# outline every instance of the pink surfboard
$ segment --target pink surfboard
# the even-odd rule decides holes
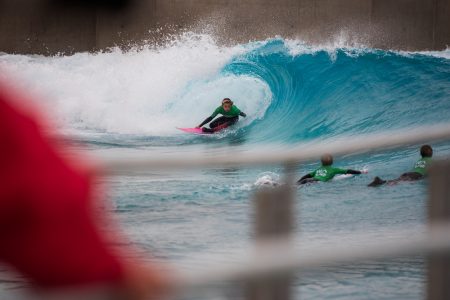
[[[189,133],[202,135],[203,134],[210,134],[212,133],[204,132],[203,132],[201,128],[178,128],[178,127],[176,128],[184,132]]]

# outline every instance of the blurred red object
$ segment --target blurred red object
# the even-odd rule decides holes
[[[56,149],[64,146],[46,137],[38,121],[19,107],[16,103],[26,103],[24,99],[18,102],[19,95],[14,95],[1,88],[0,93],[0,243],[0,260],[9,264],[31,280],[35,284],[45,287],[55,286],[76,285],[99,282],[120,282],[124,276],[121,264],[102,238],[97,229],[92,210],[92,197],[91,178],[80,169],[75,169],[77,162],[66,162],[67,158],[62,158]]]
[[[124,287],[128,295],[142,295],[143,291],[159,286],[161,281],[158,275],[136,262],[131,263],[114,251],[108,244],[106,238],[99,229],[97,216],[94,215],[92,177],[83,166],[85,162],[61,155],[67,146],[47,136],[45,123],[34,110],[22,106],[31,102],[26,98],[0,82],[0,263],[6,263],[30,280],[33,286],[46,289],[59,288],[72,288],[91,285],[119,285]]]

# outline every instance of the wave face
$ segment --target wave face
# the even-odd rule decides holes
[[[311,49],[292,41],[274,40],[261,47],[238,57],[225,67],[223,73],[250,76],[254,76],[264,82],[270,87],[273,97],[264,118],[251,126],[255,140],[267,142],[271,140],[297,142],[303,140],[380,131],[388,129],[422,125],[450,120],[450,61],[444,57],[438,57],[420,54],[388,52],[379,50],[338,48],[329,50],[323,49]]]
[[[245,134],[247,142],[298,142],[306,140],[364,133],[448,121],[450,117],[450,51],[422,53],[403,53],[362,48],[354,49],[342,47],[314,48],[297,41],[275,39],[230,47],[218,47],[210,36],[187,34],[159,49],[149,48],[125,52],[115,49],[105,53],[90,54],[82,53],[67,57],[36,57],[0,54],[0,67],[20,78],[22,89],[43,94],[50,111],[56,109],[58,119],[68,127],[82,133],[92,132],[153,137],[167,137],[180,135],[174,127],[188,127],[197,125],[213,111],[224,97],[231,97],[238,107],[250,116],[228,134]]]
[[[120,157],[138,154],[174,153],[179,156],[190,150],[207,155],[214,151],[227,151],[230,146],[248,144],[250,149],[267,146],[270,150],[287,148],[294,143],[353,135],[450,121],[450,51],[419,53],[407,53],[361,48],[355,49],[337,45],[326,47],[311,47],[298,41],[275,39],[230,47],[217,46],[212,37],[205,35],[186,34],[160,48],[147,48],[125,52],[115,49],[102,53],[49,57],[0,54],[0,79],[13,80],[20,89],[42,96],[36,101],[51,114],[63,133],[75,134],[95,146],[87,148],[102,155],[113,154]],[[227,263],[233,249],[241,249],[251,242],[252,191],[259,185],[273,185],[283,176],[281,166],[262,166],[254,168],[224,168],[168,172],[125,175],[104,179],[111,186],[114,209],[133,244],[151,251],[157,258],[168,259],[181,269],[190,270],[209,268],[205,260]],[[369,174],[305,187],[297,191],[298,217],[296,235],[301,243],[327,246],[323,239],[330,236],[341,243],[360,243],[350,238],[343,240],[345,234],[360,230],[369,240],[373,237],[401,239],[384,229],[393,227],[420,232],[426,231],[427,180],[370,190],[367,185],[375,175],[389,180],[410,169],[419,157],[416,144],[404,148],[336,158],[336,167],[369,170]],[[426,261],[421,257],[409,257],[327,269],[327,275],[305,276],[295,283],[295,289],[304,299],[423,299]],[[219,135],[198,137],[181,133],[174,127],[193,127],[210,115],[224,97],[230,97],[249,116]],[[450,149],[449,143],[433,144],[436,157],[448,157]],[[303,164],[297,178],[317,168],[318,162]],[[0,294],[6,284],[0,282]]]

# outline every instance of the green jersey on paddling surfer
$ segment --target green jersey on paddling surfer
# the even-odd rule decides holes
[[[354,175],[358,174],[367,173],[367,171],[362,171],[347,169],[336,168],[332,166],[333,162],[333,158],[331,154],[326,154],[321,157],[321,161],[322,165],[319,168],[312,172],[307,174],[298,180],[297,183],[299,185],[308,184],[306,183],[320,182],[318,181],[325,182],[331,180],[335,176],[339,174],[350,174]]]
[[[202,130],[204,132],[213,133],[234,124],[239,120],[239,116],[246,117],[246,114],[243,112],[236,106],[233,103],[230,98],[224,98],[222,101],[222,105],[215,109],[212,115],[205,119],[201,124],[196,127],[199,128],[208,123],[211,122],[209,126],[211,128],[203,127]],[[222,116],[212,121],[220,113]]]
[[[403,181],[414,181],[422,179],[426,177],[428,173],[428,169],[432,162],[433,150],[430,145],[423,145],[420,149],[420,153],[421,157],[415,164],[413,168],[410,172],[403,173],[401,176],[396,179],[390,180],[384,180],[377,176],[368,186],[371,187],[375,187],[380,186],[384,184],[393,185]]]

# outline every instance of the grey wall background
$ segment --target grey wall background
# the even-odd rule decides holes
[[[107,0],[88,5],[89,1],[39,0],[0,0],[0,51],[10,53],[54,54],[59,52],[68,53],[82,51],[93,51],[117,45],[125,47],[131,43],[160,42],[171,34],[176,34],[184,30],[202,31],[206,28],[217,37],[218,42],[227,44],[259,40],[278,35],[288,38],[297,38],[316,44],[327,43],[342,36],[350,43],[361,43],[371,47],[410,50],[440,50],[450,46],[450,0],[252,0],[154,0],[114,1],[129,4],[117,6],[121,9],[111,9],[107,7]]]

